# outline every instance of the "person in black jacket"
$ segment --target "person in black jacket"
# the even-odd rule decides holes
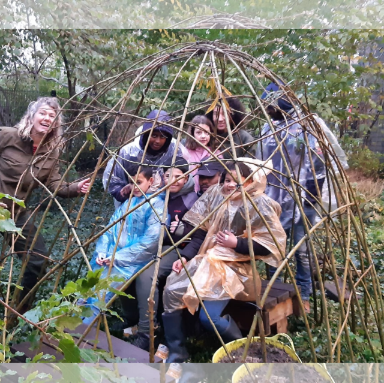
[[[189,169],[189,164],[183,157],[177,157],[173,166],[172,177],[170,182],[172,159],[167,160],[164,164],[164,184],[171,182],[169,199],[168,204],[168,212],[171,217],[171,224],[169,229],[172,238],[170,238],[165,231],[163,243],[163,252],[186,235],[193,227],[182,222],[183,216],[192,206],[198,198],[194,190],[195,185],[191,175],[183,176]],[[137,297],[134,299],[123,299],[123,307],[124,315],[127,319],[125,323],[126,327],[130,327],[138,322],[138,332],[135,336],[133,344],[145,350],[149,350],[149,330],[148,299],[150,294],[155,266],[155,263],[136,278],[135,284],[131,285],[126,292]],[[159,300],[159,292],[165,284],[166,279],[172,271],[172,265],[178,258],[177,251],[174,249],[161,258],[157,284],[154,297],[155,305],[154,310],[156,316]],[[194,248],[201,245],[204,238],[200,239],[198,232],[192,243],[184,242],[177,247],[180,252],[192,245],[192,249],[186,251],[190,252],[195,252]],[[175,180],[182,177],[179,181]]]

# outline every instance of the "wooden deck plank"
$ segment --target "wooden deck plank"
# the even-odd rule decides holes
[[[149,363],[149,353],[125,341],[115,337],[111,336],[114,355],[117,357],[125,358],[131,363]],[[97,348],[105,350],[109,350],[109,348],[106,334],[102,331],[99,331],[98,341],[97,344]],[[76,329],[72,331],[67,331],[70,333],[76,338],[79,339],[79,334],[83,334],[88,326],[81,323]],[[94,345],[96,336],[96,327],[93,327],[90,331],[88,335],[86,336],[86,340],[89,344]],[[155,363],[161,362],[161,359],[155,356]]]

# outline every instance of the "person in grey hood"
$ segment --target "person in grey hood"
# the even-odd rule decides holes
[[[272,159],[274,169],[267,177],[267,184],[266,194],[280,204],[282,209],[280,221],[288,236],[292,237],[294,246],[305,236],[304,219],[308,219],[310,228],[314,223],[317,214],[313,207],[316,203],[317,192],[316,181],[321,192],[325,177],[325,166],[323,156],[317,140],[313,135],[298,122],[299,118],[293,106],[286,97],[278,84],[270,83],[260,98],[266,103],[266,110],[271,118],[275,134],[273,134],[270,124],[266,123],[261,132],[261,139],[258,144],[256,155],[258,159],[265,160]],[[301,288],[301,294],[306,312],[310,312],[309,299],[312,290],[311,273],[309,260],[310,250],[305,240],[295,253],[296,263],[296,282]],[[292,198],[293,192],[291,182],[291,177],[300,184],[305,191],[298,189],[303,201],[303,209],[306,217],[301,217],[296,201]],[[278,142],[283,142],[282,151],[287,162],[288,170],[284,164],[282,154],[278,149]],[[310,155],[313,161],[314,171],[311,170]],[[304,145],[307,137],[309,146]],[[273,273],[277,269],[269,268]]]
[[[170,214],[171,224],[169,230],[174,243],[178,241],[194,228],[190,225],[182,222],[182,218],[195,202],[198,197],[194,190],[195,184],[191,175],[183,176],[189,169],[189,163],[182,157],[176,157],[175,163],[172,165],[172,158],[168,159],[164,164],[164,185],[169,182],[173,183],[169,188],[170,191],[168,205],[168,213]],[[149,332],[148,299],[150,294],[155,266],[154,264],[143,272],[125,292],[132,295],[137,299],[123,299],[123,309],[125,320],[125,326],[128,327],[135,325],[138,321],[138,332],[134,337],[133,344],[145,350],[149,350]],[[159,289],[162,290],[168,276],[172,271],[172,266],[175,261],[179,259],[177,252],[174,248],[160,260],[160,265],[154,299],[155,303],[154,311],[156,316],[159,300]],[[178,247],[179,252],[183,255],[183,250],[192,245],[200,247],[203,239],[201,241],[195,239],[193,244],[186,242],[181,243]],[[172,245],[172,241],[165,231],[162,251],[169,249]],[[171,176],[171,167],[172,169],[172,178],[169,180]]]

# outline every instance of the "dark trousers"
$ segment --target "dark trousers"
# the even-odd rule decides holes
[[[149,325],[148,300],[152,284],[155,267],[155,264],[153,264],[141,274],[136,279],[128,288],[125,292],[135,297],[135,299],[131,299],[126,297],[120,297],[123,310],[123,314],[127,322],[132,325],[138,323],[139,332],[149,333]],[[159,271],[156,286],[154,297],[154,315],[156,320],[157,311],[159,303],[159,289],[161,289],[165,286],[166,279],[172,271],[172,266],[175,261],[179,259],[176,250],[173,250],[165,255],[160,261]],[[163,252],[170,247],[165,245],[162,250]]]
[[[21,282],[23,290],[19,292],[19,297],[18,302],[20,302],[35,285],[40,277],[44,275],[47,263],[47,259],[39,255],[40,254],[47,257],[47,250],[42,235],[39,234],[33,248],[33,250],[28,252],[32,243],[37,230],[36,226],[33,223],[33,217],[30,218],[29,212],[22,212],[16,220],[16,227],[21,228],[25,225],[22,231],[22,235],[26,238],[19,236],[14,246],[14,252],[24,261],[28,261]],[[6,234],[5,239],[10,245],[11,241],[10,234]],[[31,304],[34,294],[29,301]]]

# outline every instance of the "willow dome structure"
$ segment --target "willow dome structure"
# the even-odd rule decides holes
[[[224,159],[210,153],[225,167],[229,160],[237,160],[242,144],[236,146],[232,136],[240,129],[247,129],[254,137],[252,144],[256,147],[262,143],[261,130],[266,123],[271,123],[267,112],[268,98],[262,101],[261,96],[270,82],[280,84],[281,95],[294,106],[305,136],[310,135],[316,138],[323,158],[325,182],[324,189],[329,192],[326,201],[319,192],[315,197],[294,173],[281,186],[288,190],[296,209],[302,214],[306,196],[311,195],[317,218],[313,225],[305,219],[305,235],[295,247],[288,239],[286,254],[282,254],[283,261],[277,270],[284,274],[286,282],[294,284],[296,291],[294,253],[305,240],[311,253],[313,289],[313,316],[303,314],[313,361],[318,360],[310,330],[314,324],[326,328],[328,362],[339,361],[342,353],[345,360],[354,361],[354,355],[350,333],[365,334],[367,345],[375,356],[371,340],[377,338],[384,347],[383,328],[383,304],[379,281],[366,241],[363,222],[355,196],[342,164],[327,133],[316,118],[277,74],[273,73],[255,57],[229,46],[219,43],[198,42],[177,45],[139,61],[122,73],[101,82],[91,89],[85,90],[93,95],[92,101],[83,107],[76,119],[67,123],[65,131],[65,139],[87,137],[69,167],[73,167],[78,156],[92,143],[101,150],[95,169],[90,175],[93,183],[111,158],[119,158],[119,149],[138,138],[134,134],[137,127],[147,121],[145,117],[151,109],[166,110],[172,118],[166,124],[174,130],[175,146],[180,145],[194,115],[203,114],[217,106],[232,112],[226,98],[237,97],[247,109],[240,123],[228,131],[227,141],[219,137],[218,150],[225,148]],[[87,195],[76,209],[78,213],[70,216],[62,209],[65,221],[70,225],[71,233],[67,241],[79,245],[74,250],[68,245],[61,262],[53,267],[40,283],[52,275],[57,276],[57,284],[62,275],[62,267],[74,257],[82,254],[88,267],[92,253],[86,250],[111,226],[100,226],[96,218],[108,215],[102,211],[95,213],[94,229],[91,235],[84,239],[77,229],[85,206],[92,203]],[[328,313],[329,307],[324,285],[326,281],[335,281],[339,300],[336,306],[338,318],[337,334],[331,334],[331,325]],[[279,130],[272,129],[271,133],[278,145],[275,154],[280,154],[284,169],[289,169],[291,160],[287,155],[283,131],[287,126]],[[320,191],[314,164],[316,154],[312,152],[310,168],[316,189]],[[121,97],[114,100],[114,107],[106,107],[103,100],[118,91]],[[97,129],[106,123],[111,128],[105,140],[101,139]],[[259,297],[255,301],[259,307],[263,307],[269,288]],[[265,278],[264,266],[259,261],[256,266],[261,276]],[[311,152],[306,139],[299,143],[306,151]],[[278,180],[285,176],[275,169],[270,169]],[[250,199],[243,186],[238,185],[244,199]],[[169,85],[166,89],[159,89],[158,84],[164,84],[165,77]],[[169,184],[162,189],[166,191],[166,205],[169,198]],[[69,100],[62,110],[69,109],[73,100]],[[168,229],[162,224],[161,239]],[[103,199],[112,199],[106,191]],[[167,255],[162,253],[159,245],[158,256]],[[230,122],[227,116],[226,123],[228,128]],[[269,282],[271,287],[276,277]],[[165,215],[158,219],[165,220]]]

